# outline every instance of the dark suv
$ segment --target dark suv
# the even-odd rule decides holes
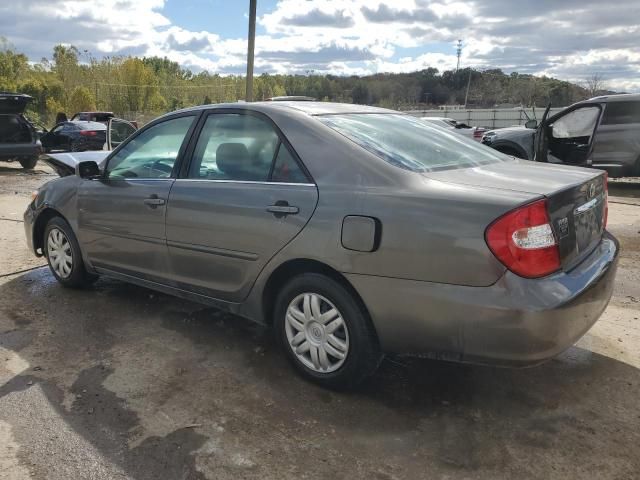
[[[606,170],[611,177],[640,176],[640,94],[621,94],[597,97],[575,104],[548,118],[548,109],[539,125],[534,121],[527,122],[527,128],[517,127],[494,130],[486,133],[482,140],[484,144],[503,152],[520,158],[552,163],[560,163]]]
[[[28,103],[33,98],[25,94],[6,93],[0,92],[0,161],[19,161],[22,167],[29,169],[34,168],[41,152],[41,144],[35,127],[23,114]]]

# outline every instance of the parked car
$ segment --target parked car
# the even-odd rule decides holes
[[[54,277],[65,287],[85,287],[102,275],[212,305],[272,327],[290,362],[308,378],[328,387],[349,387],[374,372],[384,352],[430,355],[440,359],[516,366],[537,364],[567,349],[593,325],[607,305],[613,289],[619,249],[617,240],[605,230],[607,214],[606,173],[590,170],[517,160],[399,112],[358,105],[311,102],[264,102],[195,107],[168,114],[146,125],[112,152],[89,152],[56,156],[77,173],[47,183],[36,193],[24,216],[27,241],[36,255],[46,257]]]
[[[107,132],[111,124],[115,127],[111,129],[113,136],[111,142],[116,146],[137,130],[131,123],[121,119],[114,118],[110,118],[106,125],[98,122],[74,120],[60,123],[54,127],[51,131],[42,136],[41,141],[45,152],[60,151],[66,151],[79,152],[79,151],[111,149],[111,147],[107,147]]]
[[[487,132],[482,139],[483,143],[506,154],[521,158],[544,162],[591,167],[606,170],[611,177],[640,176],[640,94],[624,94],[597,97],[573,105],[547,119],[547,112],[540,125],[534,120],[527,122],[528,128],[512,127]],[[539,148],[536,152],[536,141]]]
[[[480,142],[487,129],[482,127],[470,126],[450,118],[440,117],[421,117],[422,120],[452,131],[465,136],[474,140]]]
[[[35,167],[42,149],[41,144],[36,126],[24,116],[24,112],[32,97],[23,94],[7,93],[0,93],[0,161],[18,161],[23,168],[30,169]]]

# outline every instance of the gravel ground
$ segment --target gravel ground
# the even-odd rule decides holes
[[[21,215],[33,188],[56,176],[43,166],[31,175],[11,166],[0,165],[0,464],[0,479],[280,479],[284,478],[459,479],[495,479],[638,478],[640,462],[640,179],[611,182],[610,229],[620,239],[623,249],[614,297],[602,318],[578,344],[543,366],[521,370],[498,369],[407,358],[386,358],[379,372],[357,392],[342,394],[322,390],[297,378],[273,345],[269,333],[241,319],[196,304],[103,278],[89,291],[71,291],[59,287],[42,263],[26,251]]]

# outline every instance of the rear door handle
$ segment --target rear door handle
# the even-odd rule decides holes
[[[154,209],[165,204],[166,203],[164,199],[158,198],[158,196],[154,194],[148,198],[144,199],[144,204],[149,206]]]
[[[295,206],[291,206],[285,201],[279,201],[275,203],[277,204],[272,205],[267,208],[267,211],[272,213],[278,218],[291,214],[295,214],[299,213],[299,208]]]

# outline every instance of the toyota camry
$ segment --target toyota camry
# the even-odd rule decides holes
[[[212,305],[272,327],[287,357],[304,376],[332,389],[354,385],[375,371],[384,353],[419,354],[447,360],[515,366],[535,365],[558,354],[578,340],[597,321],[612,295],[619,246],[607,229],[607,184],[605,172],[517,160],[456,134],[395,111],[357,105],[311,102],[261,102],[201,106],[167,114],[144,126],[111,152],[93,152],[90,161],[79,154],[58,161],[76,172],[48,183],[36,192],[25,214],[26,237],[34,253],[47,259],[53,276],[65,287],[86,287],[102,275]]]

